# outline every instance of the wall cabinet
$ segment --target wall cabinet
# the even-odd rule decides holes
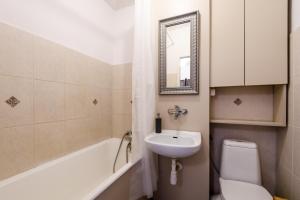
[[[211,9],[211,74],[211,87],[239,86],[285,84],[287,84],[288,60],[288,0],[212,0]]]
[[[220,86],[239,86],[244,85],[244,0],[212,0],[212,26],[211,37],[212,35],[211,48],[212,52],[211,53],[211,84],[213,87]]]

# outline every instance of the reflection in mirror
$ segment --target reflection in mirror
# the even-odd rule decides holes
[[[199,48],[199,18],[200,16],[198,11],[195,12],[189,13],[182,15],[160,20],[160,46],[159,50],[160,60],[159,80],[160,86],[160,95],[197,94],[199,94]]]
[[[185,86],[189,86],[190,80],[190,53],[191,43],[190,39],[191,31],[191,24],[189,21],[188,23],[184,23],[167,27],[166,33],[167,45],[167,63],[166,69],[167,81],[167,88],[173,88]]]
[[[190,81],[190,56],[186,56],[188,57],[181,57],[180,60],[180,87],[189,86],[191,86]]]

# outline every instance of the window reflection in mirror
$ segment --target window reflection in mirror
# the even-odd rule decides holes
[[[180,87],[189,86],[191,86],[190,81],[190,57],[188,56],[189,57],[184,57],[180,58]]]

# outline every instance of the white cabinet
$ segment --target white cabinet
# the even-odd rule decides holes
[[[260,85],[283,84],[287,84],[288,48],[288,6],[287,0],[245,0],[245,85]]]
[[[288,0],[212,0],[211,9],[211,79],[211,87],[240,86],[247,85],[262,85],[287,84],[288,60],[287,56],[288,52]]]
[[[211,45],[211,84],[213,87],[222,86],[231,86],[244,85],[244,0],[212,0],[212,25],[211,38],[212,36]]]

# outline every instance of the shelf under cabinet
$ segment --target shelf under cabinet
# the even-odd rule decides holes
[[[287,122],[286,119],[286,115],[287,85],[270,85],[268,86],[250,86],[234,87],[214,88],[214,92],[211,93],[210,119],[210,123],[219,124],[227,124],[248,125],[265,126],[282,127],[286,127]]]
[[[265,126],[281,127],[285,127],[286,125],[286,124],[282,122],[260,121],[242,120],[230,120],[226,119],[222,120],[223,119],[214,119],[209,121],[211,122],[209,123],[218,124],[229,124],[244,125],[248,125]]]

